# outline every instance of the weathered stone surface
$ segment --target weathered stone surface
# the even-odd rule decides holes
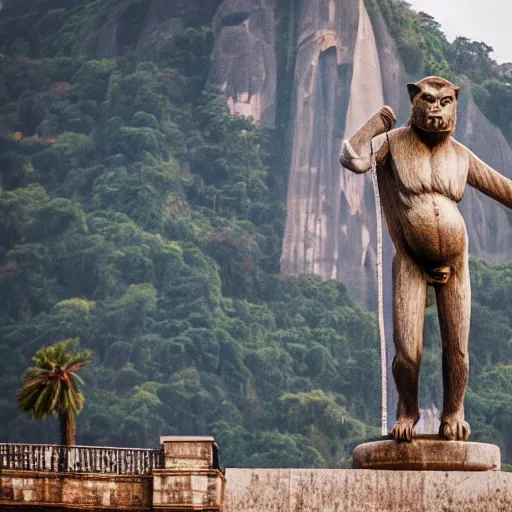
[[[216,13],[214,23],[216,34],[216,42],[210,82],[220,87],[225,93],[231,113],[252,117],[264,126],[273,126],[275,121],[276,83],[275,31],[275,0],[224,0]]]
[[[171,470],[153,470],[153,485],[152,510],[214,510],[223,511],[225,499],[225,478],[219,470]]]
[[[337,161],[339,142],[344,130],[343,121],[347,108],[350,95],[350,76],[353,63],[353,52],[356,41],[358,21],[358,1],[353,1],[344,10],[340,5],[328,0],[315,0],[304,5],[297,14],[297,51],[295,75],[293,125],[294,134],[288,192],[288,213],[281,260],[282,272],[292,275],[314,273],[327,278],[336,278],[337,270],[339,232],[338,217],[340,213],[340,172],[332,172]],[[343,78],[338,79],[338,65]]]
[[[157,59],[162,56],[163,52],[171,47],[174,38],[183,29],[184,25],[183,21],[172,2],[165,0],[153,0],[144,20],[143,28],[138,39],[136,47],[136,52],[141,58],[152,59]]]
[[[167,510],[171,509],[190,510],[223,510],[225,499],[225,479],[219,468],[218,453],[218,448],[213,437],[209,436],[162,436],[160,440],[164,456],[164,469],[153,469],[153,493],[152,502],[153,510]]]
[[[493,471],[480,473],[456,472],[349,470],[251,469],[228,469],[226,473],[227,483],[226,512],[418,512],[510,512],[512,508],[512,474]]]
[[[151,511],[152,480],[150,476],[105,475],[97,474],[59,473],[2,470],[0,474],[0,510],[4,510],[8,507],[60,507],[71,511],[75,508],[85,510],[114,510]]]
[[[393,440],[384,440],[361,444],[353,450],[353,469],[423,470],[430,471],[479,471],[498,470],[502,467],[499,447],[490,444],[455,441],[448,441],[441,439],[437,436],[421,436],[408,443],[398,443]]]
[[[371,191],[369,179],[355,179],[347,173],[340,173],[338,160],[339,144],[342,137],[353,131],[384,102],[381,70],[376,42],[370,20],[362,0],[350,0],[341,4],[327,0],[315,0],[299,11],[295,84],[294,135],[288,192],[288,212],[281,261],[281,272],[288,274],[316,274],[328,279],[337,279],[346,283],[351,292],[365,301],[374,289],[374,249],[370,242],[376,220],[367,195]]]
[[[193,436],[189,437],[175,436],[165,436],[160,438],[160,443],[162,447],[164,455],[164,462],[165,468],[182,469],[209,469],[213,465],[215,441],[213,437],[199,437]]]
[[[0,474],[0,511],[31,508],[29,510],[76,510],[93,511],[106,510],[144,512],[171,510],[223,511],[225,499],[225,478],[219,470],[195,470],[188,468],[180,470],[172,469],[153,470],[153,474],[132,476],[111,474],[107,475],[88,473],[61,473],[2,470]]]

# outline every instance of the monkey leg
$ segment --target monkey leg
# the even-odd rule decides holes
[[[397,248],[397,252],[393,261],[393,307],[394,341],[396,352],[392,367],[394,378],[398,393],[397,422],[391,431],[391,435],[398,441],[412,441],[414,426],[419,419],[418,392],[419,373],[422,354],[424,318],[425,312],[427,285],[426,274],[404,251]]]
[[[443,354],[442,358],[443,374],[443,410],[439,435],[450,440],[467,440],[470,433],[470,428],[468,423],[464,421],[464,397],[468,380],[469,364],[468,344],[470,320],[471,297],[468,258],[467,253],[452,266],[452,275],[445,285],[435,285],[439,319],[440,323]]]

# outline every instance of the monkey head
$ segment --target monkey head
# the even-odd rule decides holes
[[[434,133],[441,135],[451,135],[455,132],[457,116],[457,102],[460,88],[448,81],[439,77],[427,77],[417,82],[407,84],[408,90],[412,104],[412,111],[410,121],[411,125],[425,132]]]

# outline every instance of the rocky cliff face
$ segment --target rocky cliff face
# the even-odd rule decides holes
[[[224,0],[215,15],[214,26],[216,33],[216,43],[214,55],[214,65],[211,80],[225,92],[231,113],[253,117],[257,121],[266,126],[273,126],[275,121],[276,87],[277,70],[275,41],[276,37],[275,2],[271,0]]]
[[[378,11],[368,13],[363,0],[316,0],[287,2],[287,15],[294,30],[280,31],[276,13],[283,10],[280,0],[224,0],[217,13],[218,25],[212,80],[224,89],[232,112],[251,115],[265,125],[274,126],[273,114],[282,96],[292,95],[292,114],[289,123],[292,130],[287,219],[282,248],[281,269],[284,274],[314,274],[343,281],[354,295],[371,307],[375,300],[375,210],[370,176],[357,176],[339,169],[338,152],[341,139],[352,134],[368,117],[385,103],[391,105],[401,122],[405,122],[410,109],[405,85],[408,80],[420,78],[406,75],[394,43]],[[512,247],[512,231],[505,209],[468,187],[461,208],[467,221],[471,253],[494,260],[509,259]],[[512,177],[512,150],[498,129],[487,120],[472,100],[470,88],[465,86],[460,106],[457,138],[500,172]],[[291,91],[281,91],[276,83],[280,47],[295,59]],[[392,248],[388,239],[385,250],[388,263],[392,256]]]
[[[281,261],[282,272],[292,274],[314,273],[328,279],[341,279],[351,288],[358,287],[358,295],[364,295],[367,277],[361,278],[361,272],[367,274],[369,257],[370,227],[368,221],[360,222],[361,217],[366,217],[364,198],[367,180],[339,171],[338,155],[340,139],[349,131],[356,129],[363,118],[383,102],[380,68],[374,39],[367,13],[359,0],[350,2],[346,11],[333,1],[323,0],[309,4],[309,11],[301,13],[305,18],[299,23],[293,124],[294,132],[288,195],[288,214]],[[324,12],[326,17],[311,14]]]

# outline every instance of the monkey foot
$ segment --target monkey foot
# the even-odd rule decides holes
[[[413,437],[415,432],[414,427],[419,418],[411,418],[407,417],[405,418],[400,418],[390,431],[391,435],[396,441],[400,442],[404,441],[408,442],[412,442]]]
[[[447,418],[449,419],[442,419],[439,431],[439,436],[451,440],[467,441],[471,432],[469,424],[466,421],[454,418],[453,419]]]

